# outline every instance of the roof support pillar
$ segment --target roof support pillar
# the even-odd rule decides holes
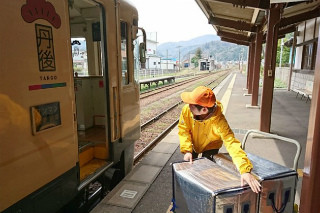
[[[250,54],[251,56],[249,61],[248,62],[249,69],[248,70],[248,76],[249,74],[248,81],[249,81],[248,88],[248,94],[252,94],[253,77],[254,66],[255,54],[255,42],[251,42],[250,45],[250,50],[249,48]]]
[[[310,111],[308,133],[305,156],[303,177],[301,199],[300,208],[300,212],[307,212],[314,213],[319,212],[320,206],[320,178],[319,180],[320,172],[320,113],[320,54],[320,37],[318,37],[318,41],[316,61],[314,76],[314,81]]]
[[[261,58],[262,44],[263,36],[263,32],[258,30],[256,35],[256,39],[254,63],[253,75],[252,92],[252,96],[251,105],[254,106],[258,106],[258,100],[259,88],[260,70]]]
[[[280,9],[281,5],[277,4],[273,4],[269,10],[268,19],[268,26],[266,40],[265,62],[264,69],[264,78],[263,83],[261,103],[260,120],[260,130],[266,132],[270,132],[271,120],[272,105],[273,95],[274,84],[275,68],[276,57],[277,49],[278,35],[280,16]]]
[[[247,81],[246,88],[248,91],[248,95],[249,93],[250,84],[249,86],[250,79],[250,62],[252,57],[251,44],[253,43],[249,43],[248,54],[247,69]],[[242,65],[243,67],[243,63],[242,61]]]

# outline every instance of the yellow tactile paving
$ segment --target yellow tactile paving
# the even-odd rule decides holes
[[[223,106],[223,114],[225,114],[227,109],[230,98],[232,91],[233,86],[235,81],[236,75],[237,74],[234,74],[232,79],[229,85],[228,86],[228,87],[221,100],[221,102]]]

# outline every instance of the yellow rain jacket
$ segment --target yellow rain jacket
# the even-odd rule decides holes
[[[225,117],[222,113],[222,104],[217,100],[217,105],[214,113],[209,119],[205,120],[195,120],[191,111],[188,104],[184,106],[181,113],[179,122],[178,126],[179,130],[180,148],[181,152],[185,154],[188,152],[192,153],[193,149],[197,153],[201,153],[208,150],[215,149],[220,149],[223,142],[227,150],[232,158],[233,162],[237,167],[241,174],[248,172],[250,172],[253,167],[245,152],[242,150],[240,141],[235,138],[234,134],[229,126]]]

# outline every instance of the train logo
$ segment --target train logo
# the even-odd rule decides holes
[[[54,51],[53,38],[52,28],[53,27],[39,24],[35,24],[36,38],[38,57],[39,69],[41,72],[46,71],[55,71],[56,67]],[[38,19],[43,19],[47,21],[54,27],[57,29],[61,27],[61,21],[60,17],[56,12],[54,7],[51,3],[44,0],[27,0],[25,4],[21,7],[21,15],[24,21],[31,23]]]

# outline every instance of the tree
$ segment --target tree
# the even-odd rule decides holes
[[[191,59],[191,63],[194,63],[195,67],[198,67],[199,63],[198,61],[199,59],[195,56]]]
[[[196,51],[196,57],[199,59],[201,59],[202,52],[201,48],[198,48]]]
[[[196,51],[195,55],[191,60],[192,63],[194,63],[195,67],[198,67],[199,63],[199,61],[198,63],[199,59],[201,59],[202,52],[201,48],[198,48]]]
[[[289,65],[290,51],[290,47],[283,45],[282,54],[282,58],[281,62],[282,66],[287,66]],[[277,66],[278,66],[280,62],[281,48],[281,39],[279,39],[278,42],[277,49],[277,53],[276,62]],[[285,35],[285,38],[283,38],[283,42],[289,41],[292,36],[293,36],[292,33]]]

